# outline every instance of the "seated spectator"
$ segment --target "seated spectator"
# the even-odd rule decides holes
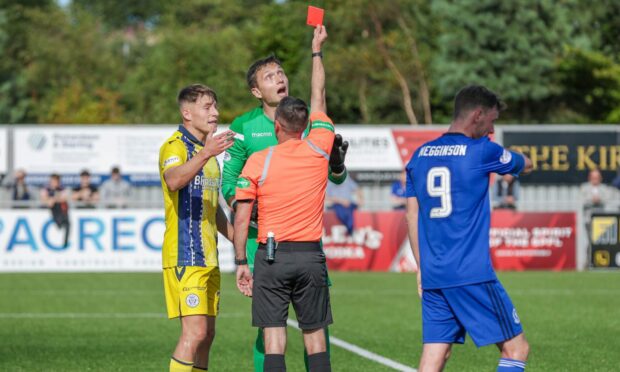
[[[91,178],[90,174],[87,170],[83,170],[80,174],[80,184],[73,189],[72,200],[76,203],[76,207],[79,208],[90,209],[95,208],[99,200],[99,193],[97,187],[91,184]]]
[[[353,215],[354,210],[361,206],[362,200],[361,190],[350,174],[349,174],[343,183],[338,185],[329,181],[327,185],[325,203],[328,208],[334,210],[336,217],[346,226],[349,236],[353,233],[354,222]]]
[[[584,211],[592,212],[603,211],[607,202],[608,202],[611,196],[611,191],[608,186],[602,183],[602,177],[601,172],[597,169],[591,169],[588,175],[588,182],[581,184],[581,194]]]
[[[42,189],[40,195],[41,201],[45,206],[51,210],[53,220],[59,228],[65,228],[64,248],[68,246],[68,242],[70,229],[70,224],[68,212],[68,201],[66,189],[61,185],[60,176],[57,174],[51,174],[48,186]]]
[[[499,177],[496,182],[493,197],[494,195],[494,208],[503,209],[516,209],[516,202],[518,199],[519,188],[519,184],[518,180],[512,174],[507,174]]]
[[[31,200],[31,196],[30,191],[25,181],[26,174],[24,170],[17,170],[14,176],[14,180],[11,186],[12,194],[12,200],[14,201],[13,208],[28,208],[29,206],[27,202]]]
[[[392,206],[394,210],[401,210],[406,209],[407,198],[405,197],[406,191],[406,179],[407,175],[406,171],[402,171],[399,180],[393,182],[391,188],[391,192]]]
[[[111,178],[102,183],[101,188],[101,202],[108,208],[126,208],[131,197],[132,190],[131,189],[131,185],[121,177],[120,170],[118,167],[114,167],[111,172]]]

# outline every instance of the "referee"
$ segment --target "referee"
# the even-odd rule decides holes
[[[313,64],[311,103],[312,110],[308,119],[308,106],[301,100],[290,96],[282,99],[275,112],[275,129],[278,145],[254,154],[249,158],[237,183],[236,193],[237,205],[235,220],[234,242],[237,268],[237,286],[244,295],[253,296],[252,305],[253,326],[264,329],[265,349],[264,371],[285,371],[286,327],[289,304],[293,304],[303,336],[310,371],[331,371],[329,356],[326,349],[324,328],[332,322],[325,256],[320,245],[323,225],[323,213],[328,173],[329,155],[335,138],[333,122],[325,114],[325,76],[321,61],[316,60]],[[253,279],[247,264],[246,249],[247,231],[254,202],[258,202],[258,236],[259,246],[256,254]],[[267,261],[266,246],[268,233],[273,233],[277,242],[274,261]],[[304,140],[300,139],[310,120],[312,129]],[[300,199],[304,201],[304,206],[299,204]]]

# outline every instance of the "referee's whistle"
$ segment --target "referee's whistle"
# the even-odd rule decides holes
[[[268,262],[274,262],[275,258],[275,253],[276,245],[274,233],[270,231],[267,234],[266,251],[266,255],[265,260]]]

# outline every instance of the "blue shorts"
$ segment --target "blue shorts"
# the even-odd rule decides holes
[[[488,282],[449,288],[424,290],[422,298],[423,337],[423,343],[464,343],[466,331],[470,335],[477,347],[493,344],[511,339],[523,332],[519,317],[508,295],[498,280]]]

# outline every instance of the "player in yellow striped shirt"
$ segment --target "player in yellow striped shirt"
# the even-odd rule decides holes
[[[179,91],[178,102],[183,123],[173,135],[164,142],[159,152],[159,167],[164,199],[166,227],[162,252],[165,293],[168,317],[181,319],[182,333],[170,362],[170,372],[206,371],[208,367],[209,352],[215,333],[215,321],[219,306],[220,282],[217,247],[217,235],[218,231],[232,241],[233,230],[218,202],[221,175],[216,156],[233,145],[233,132],[229,131],[215,136],[218,118],[217,97],[213,90],[201,84],[193,84]]]

